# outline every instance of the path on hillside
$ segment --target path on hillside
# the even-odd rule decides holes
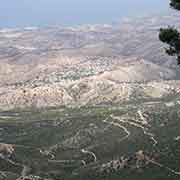
[[[180,171],[177,171],[166,166],[153,160],[148,159],[148,163],[149,162],[153,164],[162,168],[164,168],[170,172],[176,175],[179,175],[180,177]]]
[[[158,142],[157,141],[155,138],[153,133],[148,132],[149,130],[148,126],[149,126],[148,122],[147,121],[142,114],[142,113],[139,109],[138,114],[140,116],[140,120],[135,119],[131,120],[128,120],[122,117],[111,115],[109,116],[113,119],[124,124],[128,124],[135,127],[140,128],[141,128],[144,134],[148,136],[149,136],[149,137],[153,142],[153,146],[157,145]]]
[[[95,153],[92,152],[84,149],[81,149],[81,151],[82,153],[91,155],[94,159],[94,163],[95,162],[97,161],[97,157],[96,157]]]
[[[120,141],[122,141],[126,139],[131,135],[130,131],[128,131],[128,129],[120,124],[112,121],[111,122],[107,121],[107,119],[103,120],[103,122],[109,124],[113,126],[118,127],[124,130],[124,131],[127,135],[121,138]]]

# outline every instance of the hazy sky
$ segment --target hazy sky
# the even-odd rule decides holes
[[[122,17],[139,15],[162,12],[168,10],[168,4],[169,0],[1,0],[0,11],[0,27],[36,26],[61,25],[72,25],[86,23],[110,23],[114,21],[118,20]]]

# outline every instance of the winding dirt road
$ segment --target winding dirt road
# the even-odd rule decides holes
[[[82,153],[91,155],[94,159],[94,163],[95,162],[97,161],[97,157],[96,157],[95,153],[92,152],[84,149],[81,149],[81,151]]]

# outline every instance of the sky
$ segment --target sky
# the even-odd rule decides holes
[[[1,0],[0,11],[0,27],[14,27],[37,26],[65,25],[71,26],[72,25],[84,24],[105,23],[111,23],[120,20],[122,17],[137,16],[145,15],[153,13],[159,13],[167,11],[169,9],[168,4],[169,0]]]

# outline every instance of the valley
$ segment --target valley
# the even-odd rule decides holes
[[[130,180],[134,179],[145,180],[176,180],[180,178],[180,135],[179,131],[180,125],[180,89],[179,70],[174,59],[165,54],[164,47],[158,39],[159,28],[165,25],[177,24],[180,28],[179,16],[174,14],[167,16],[158,16],[133,19],[124,19],[121,23],[113,25],[85,25],[74,27],[49,27],[45,28],[29,27],[22,29],[0,29],[0,180]]]

